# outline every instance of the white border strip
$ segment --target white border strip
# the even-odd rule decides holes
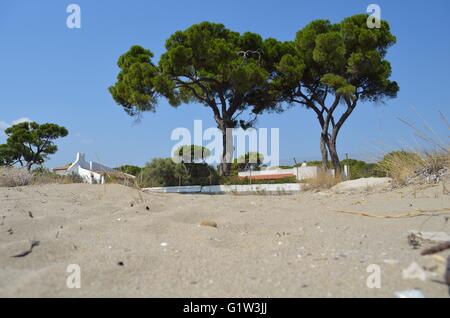
[[[141,190],[155,193],[197,193],[210,194],[233,193],[281,193],[279,194],[297,192],[301,191],[301,184],[297,183],[286,183],[284,184],[263,184],[241,185],[224,185],[202,186],[191,186],[169,187],[162,187],[144,188]]]

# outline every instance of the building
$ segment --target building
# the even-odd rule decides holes
[[[60,175],[76,175],[82,178],[85,183],[94,184],[101,184],[105,183],[107,177],[123,180],[130,180],[135,178],[134,176],[120,172],[114,169],[101,164],[96,162],[90,161],[89,162],[85,160],[85,154],[81,153],[77,153],[76,160],[71,164],[65,166],[52,169],[52,171]]]

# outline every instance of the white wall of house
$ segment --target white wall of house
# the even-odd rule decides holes
[[[65,174],[67,175],[74,174],[80,176],[86,183],[93,184],[103,184],[105,181],[105,179],[101,172],[113,171],[115,170],[99,163],[94,162],[90,161],[89,162],[85,160],[85,154],[81,153],[77,153],[76,160],[70,166],[67,170]]]

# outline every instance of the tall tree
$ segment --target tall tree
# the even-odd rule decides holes
[[[391,65],[385,58],[388,48],[396,42],[396,38],[391,34],[389,24],[385,21],[381,21],[381,29],[369,29],[366,24],[368,15],[357,15],[344,19],[341,23],[333,24],[326,20],[317,20],[312,22],[298,32],[294,41],[295,53],[283,55],[277,67],[277,75],[271,83],[272,89],[280,92],[282,101],[303,106],[315,112],[321,128],[320,141],[323,168],[328,168],[328,153],[336,173],[340,173],[340,162],[336,145],[339,132],[356,107],[359,102],[382,102],[388,98],[396,97],[399,87],[397,83],[389,79],[391,75]],[[258,113],[264,110],[255,106],[254,112]]]
[[[66,128],[55,124],[48,123],[40,125],[35,122],[24,122],[12,126],[6,129],[7,140],[6,144],[0,145],[0,164],[9,165],[19,164],[26,167],[30,171],[32,166],[42,164],[48,157],[48,155],[56,153],[58,148],[53,141],[59,138],[67,136],[68,132]]]
[[[276,63],[287,50],[289,46],[270,38],[263,40],[259,35],[249,32],[241,34],[227,29],[221,24],[205,22],[191,26],[183,31],[175,32],[166,42],[166,52],[161,56],[158,66],[151,62],[153,53],[139,46],[134,46],[126,53],[119,58],[118,65],[121,69],[116,82],[109,90],[116,102],[133,116],[145,111],[154,111],[160,97],[165,97],[171,105],[176,107],[183,103],[196,103],[204,105],[210,109],[222,134],[223,153],[221,158],[220,171],[222,175],[229,175],[233,154],[232,129],[238,126],[248,127],[252,124],[251,120],[242,120],[240,115],[251,106],[262,108],[269,107],[273,100],[267,97],[267,87],[274,73]]]
[[[204,162],[211,154],[210,150],[207,148],[202,146],[191,144],[193,145],[185,145],[181,146],[174,151],[173,156],[172,158],[185,163],[189,163]]]
[[[250,170],[259,170],[261,166],[264,161],[264,156],[262,153],[254,152],[247,152],[234,160],[233,162],[232,169],[234,175],[237,175],[239,171],[240,172]]]

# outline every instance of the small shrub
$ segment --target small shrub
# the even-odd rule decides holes
[[[341,181],[340,178],[336,177],[329,173],[320,171],[318,174],[315,178],[306,179],[303,181],[305,190],[313,190],[328,189],[339,183]]]
[[[124,173],[118,171],[116,172],[104,172],[103,175],[106,184],[118,184],[130,187],[138,187],[136,179],[131,177]]]
[[[184,165],[175,163],[171,158],[157,158],[148,163],[147,163],[137,178],[137,182],[138,186],[143,188],[148,187],[177,186],[182,185],[187,185],[189,178],[188,171]]]
[[[375,163],[367,163],[360,160],[350,159],[341,160],[342,172],[345,164],[349,166],[350,174],[350,179],[352,180],[361,178],[376,177],[382,177],[386,175],[378,169],[378,165]]]
[[[384,172],[387,176],[393,178],[396,183],[400,185],[406,184],[408,178],[414,175],[417,170],[425,165],[425,162],[419,154],[412,152],[402,151],[394,151],[387,154],[384,157],[378,164],[380,170]]]
[[[32,173],[32,178],[30,183],[35,185],[50,184],[61,184],[82,183],[83,179],[79,176],[75,174],[63,175],[59,175],[48,169],[44,168],[36,168]]]
[[[0,187],[13,187],[24,186],[30,184],[32,178],[32,174],[28,170],[24,168],[17,168],[4,166],[0,168]]]
[[[135,176],[138,176],[139,174],[142,170],[142,168],[137,166],[129,165],[126,165],[122,166],[115,168],[115,170],[128,174]]]
[[[251,169],[254,171],[259,171],[264,161],[264,155],[260,153],[256,152],[248,152],[243,155],[242,155],[238,158],[234,159],[232,164],[231,167],[231,175],[233,176],[237,176],[239,172],[242,172]]]
[[[203,185],[201,186],[210,185],[214,185],[219,183],[220,178],[217,172],[214,168],[210,166],[206,163],[184,163],[184,167],[185,166],[188,173],[188,178],[184,181],[188,185]]]

